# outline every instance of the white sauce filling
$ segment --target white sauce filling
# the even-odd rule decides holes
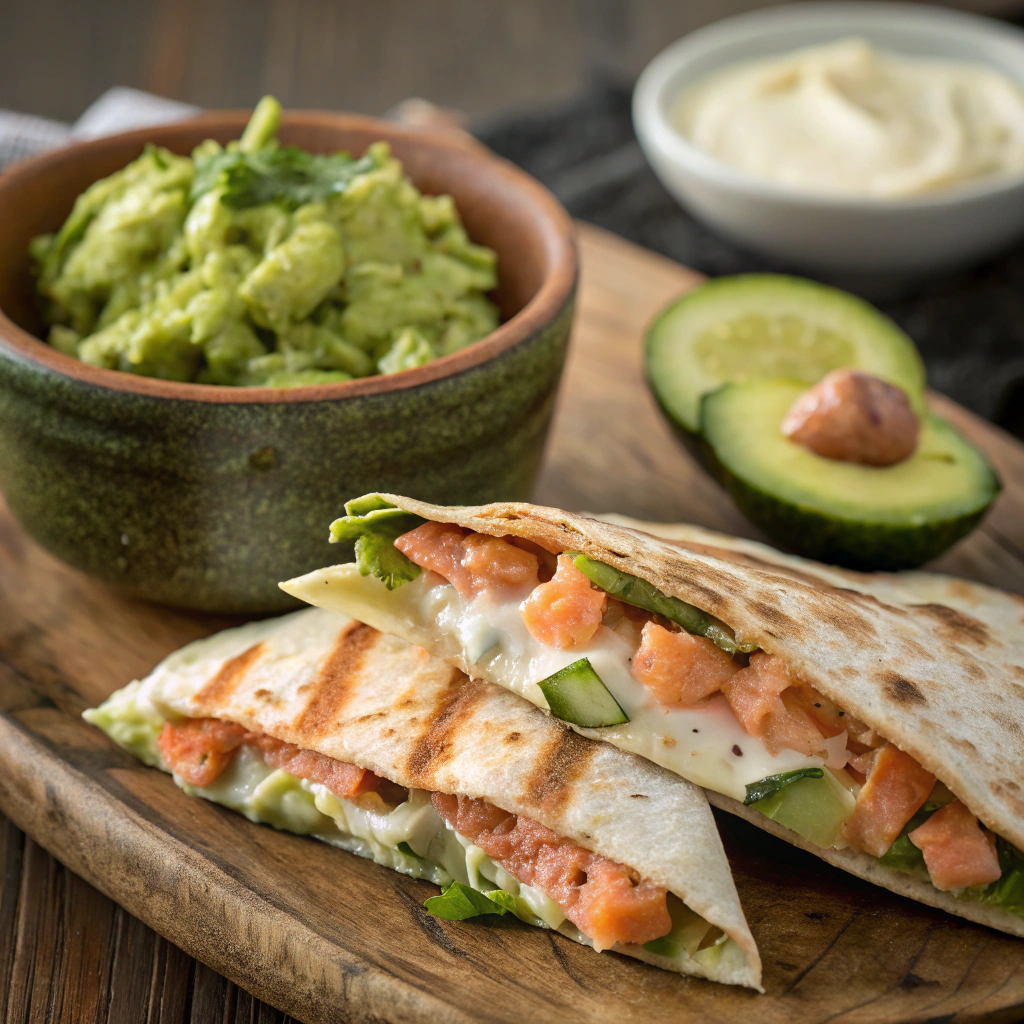
[[[542,708],[548,707],[537,682],[585,656],[631,720],[625,725],[578,731],[642,756],[699,785],[743,801],[747,785],[768,776],[807,767],[825,767],[825,761],[787,749],[774,756],[742,727],[722,695],[713,696],[703,707],[664,708],[631,673],[632,648],[614,632],[602,626],[588,643],[561,650],[541,643],[526,628],[518,608],[526,593],[502,600],[488,592],[468,600],[434,573],[423,572],[414,580],[390,592],[375,576],[361,577],[355,565],[336,566],[317,575],[316,590],[303,590],[300,596],[326,608],[335,607],[380,629],[426,647],[436,655],[461,662],[470,674],[509,688]],[[830,754],[828,766],[841,769],[846,761],[846,732],[824,743]],[[331,601],[332,588],[337,588],[338,602]]]

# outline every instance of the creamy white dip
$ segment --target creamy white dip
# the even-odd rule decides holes
[[[871,197],[908,197],[954,188],[991,176],[1024,171],[1024,88],[1004,74],[978,64],[917,59],[880,51],[861,39],[852,38],[770,59],[735,65],[714,74],[681,93],[671,113],[676,129],[700,150],[755,176],[808,191]]]

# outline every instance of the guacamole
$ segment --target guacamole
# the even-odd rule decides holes
[[[469,345],[497,327],[498,311],[485,294],[496,286],[496,253],[469,241],[451,196],[421,196],[383,141],[374,144],[358,159],[345,154],[314,154],[277,143],[280,105],[268,96],[257,107],[241,139],[224,147],[207,140],[186,157],[152,145],[130,165],[86,189],[58,233],[34,238],[30,249],[50,345],[91,365],[165,379],[223,385],[283,387],[339,381],[414,368]]]

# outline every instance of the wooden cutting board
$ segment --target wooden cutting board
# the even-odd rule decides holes
[[[237,815],[180,793],[168,776],[141,766],[77,716],[179,646],[229,623],[128,601],[57,562],[30,541],[0,504],[0,810],[71,868],[179,946],[258,996],[307,1022],[468,1021],[730,1022],[742,1018],[761,1022],[1015,1020],[1024,1016],[1024,943],[905,900],[855,880],[727,815],[717,815],[744,907],[764,959],[766,996],[678,977],[612,954],[598,955],[557,935],[504,919],[451,924],[431,918],[421,907],[434,888],[317,843],[249,823]],[[682,520],[753,536],[750,528],[672,436],[642,383],[641,338],[649,318],[662,304],[700,279],[692,272],[595,229],[582,227],[583,277],[576,334],[537,500],[575,509],[622,512],[651,519]],[[935,406],[989,453],[1007,487],[986,524],[940,563],[944,569],[1024,593],[1024,446],[939,397]]]

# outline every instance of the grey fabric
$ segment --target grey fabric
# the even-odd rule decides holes
[[[116,87],[102,94],[73,125],[0,109],[0,167],[50,149],[84,139],[94,138],[142,127],[182,120],[199,112],[199,108],[130,88]]]

